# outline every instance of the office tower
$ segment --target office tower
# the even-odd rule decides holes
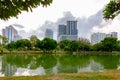
[[[59,25],[58,28],[58,36],[62,35],[66,35],[66,25]]]
[[[116,32],[112,32],[108,34],[106,34],[106,37],[111,37],[118,38],[118,33]]]
[[[47,37],[53,39],[53,31],[50,29],[46,29],[45,33],[45,37]]]
[[[77,21],[67,21],[67,28],[66,26],[67,30],[66,28],[66,34],[69,35],[77,35]]]
[[[91,43],[94,44],[98,43],[102,40],[107,37],[111,37],[118,38],[118,33],[116,32],[112,32],[108,34],[104,33],[98,33],[100,32],[96,33],[93,33],[91,36]]]
[[[17,33],[14,37],[13,41],[16,41],[21,39],[23,38],[19,35]]]
[[[11,25],[9,26],[4,29],[2,29],[2,36],[6,37],[8,41],[8,43],[11,43],[9,42],[14,41],[15,36],[19,34],[18,33],[16,29]],[[17,40],[17,39],[16,38],[16,40]]]
[[[118,33],[116,32],[111,32],[111,37],[119,38],[118,37]]]
[[[65,24],[61,25],[58,26],[58,35],[57,39],[58,37],[58,42],[59,42],[66,39],[71,40],[77,40],[78,38],[78,34],[77,25],[77,21],[68,21],[67,21],[65,26]]]
[[[97,32],[99,33],[93,33],[91,36],[91,43],[94,44],[98,43],[106,37],[106,34],[105,33],[101,33]]]
[[[106,37],[111,37],[113,36],[109,33],[110,34],[106,34]]]

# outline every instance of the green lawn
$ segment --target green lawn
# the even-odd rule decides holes
[[[120,80],[120,71],[118,71],[120,70],[116,71],[102,72],[95,72],[91,73],[93,72],[85,73],[79,73],[65,74],[59,74],[53,75],[39,76],[31,76],[27,77],[29,76],[23,77],[24,76],[16,77],[0,77],[0,80]]]

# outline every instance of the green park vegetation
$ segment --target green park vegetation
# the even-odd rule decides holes
[[[120,49],[120,41],[115,38],[111,37],[107,37],[103,40],[100,42],[96,44],[92,45],[88,39],[80,38],[79,40],[75,41],[66,40],[60,41],[58,44],[56,40],[48,38],[44,38],[43,40],[38,39],[35,35],[33,35],[29,38],[31,39],[21,39],[14,42],[15,41],[13,41],[9,43],[7,43],[7,39],[2,37],[1,38],[3,42],[0,45],[0,49],[1,53],[10,52],[17,53],[22,52],[24,53],[26,51],[33,53],[41,53],[39,52],[44,53],[87,53],[85,54],[90,53],[96,53],[94,52],[101,53],[105,53],[110,52],[108,53],[115,52],[119,53]]]
[[[120,78],[119,74],[120,76],[120,71],[118,70],[119,71],[115,71],[101,72],[97,72],[93,73],[89,72],[81,73],[75,73],[69,74],[65,73],[63,74],[54,74],[42,76],[31,76],[27,77],[29,76],[15,77],[16,76],[12,77],[0,77],[0,80],[119,80]]]

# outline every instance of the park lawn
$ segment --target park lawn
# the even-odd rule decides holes
[[[66,73],[60,74],[56,74],[41,76],[24,76],[14,77],[16,76],[12,77],[0,77],[0,80],[120,80],[120,70],[116,70],[118,71],[114,71],[100,72],[91,72],[77,73],[72,73],[70,74]]]

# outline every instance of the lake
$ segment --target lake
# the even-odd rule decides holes
[[[0,55],[0,76],[26,76],[43,75],[49,74],[66,73],[72,73],[89,72],[100,72],[104,71],[120,69],[120,56],[116,55],[118,56],[100,55],[92,56],[88,55],[82,55],[76,54],[78,55],[66,54],[61,54],[63,55],[57,54],[40,54],[34,55],[28,54],[30,55],[20,54],[3,54],[5,55]]]

